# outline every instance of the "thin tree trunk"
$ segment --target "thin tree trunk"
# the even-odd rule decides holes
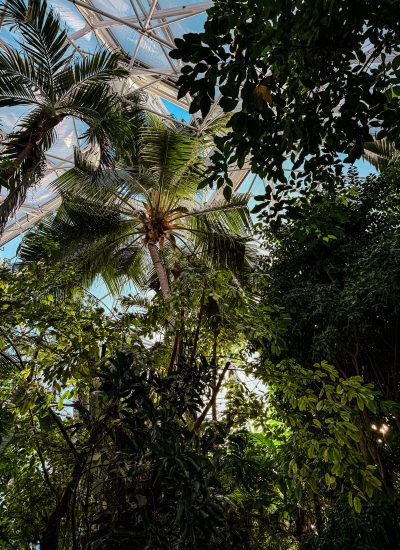
[[[62,521],[68,510],[72,499],[80,481],[82,470],[84,463],[83,457],[79,454],[75,446],[69,436],[63,424],[57,415],[49,406],[48,411],[52,419],[57,426],[74,457],[74,465],[70,480],[64,489],[61,497],[58,501],[54,510],[50,516],[40,538],[40,548],[43,550],[57,550],[60,530]]]
[[[60,529],[62,520],[66,514],[69,506],[80,480],[82,468],[82,462],[77,456],[76,459],[71,479],[65,488],[61,500],[49,518],[46,528],[43,533],[41,539],[40,546],[42,550],[57,550],[59,546],[58,545]]]
[[[168,369],[168,374],[171,374],[174,370],[175,365],[178,355],[179,351],[180,339],[180,335],[178,331],[177,331],[175,335],[170,363]]]
[[[213,389],[211,399],[195,422],[194,428],[199,429],[207,414],[212,407],[217,398],[220,389],[225,375],[230,366],[230,362],[228,361],[225,366],[221,373],[220,373],[218,381],[216,385]]]
[[[159,281],[164,300],[167,300],[170,296],[170,289],[166,271],[164,266],[161,261],[160,258],[157,246],[154,242],[149,242],[148,247],[151,259],[157,274]]]
[[[211,362],[212,368],[212,381],[213,389],[215,389],[217,384],[218,363],[217,358],[217,348],[219,331],[218,328],[214,330],[213,341],[212,358]],[[215,399],[212,406],[212,418],[215,422],[217,419],[217,404]]]
[[[50,112],[45,110],[42,113],[41,119],[37,120],[35,126],[29,128],[19,135],[17,141],[16,139],[15,147],[20,147],[20,150],[15,160],[15,164],[19,166],[27,159],[35,148],[41,145],[47,133],[53,129],[64,120],[65,116],[66,115],[60,114],[52,116]]]
[[[166,302],[169,299],[171,295],[169,283],[166,271],[164,266],[160,258],[157,246],[155,243],[150,241],[147,246],[148,246],[149,251],[151,259],[156,271],[159,281],[163,297]],[[180,336],[177,332],[174,342],[172,355],[168,372],[172,372],[174,369],[180,345]],[[167,320],[171,327],[175,328],[175,318],[171,318]]]
[[[205,295],[207,287],[205,283],[200,301],[200,305],[197,324],[194,338],[193,343],[193,347],[190,360],[190,366],[192,366],[194,362],[196,354],[200,331],[203,314],[204,313]]]

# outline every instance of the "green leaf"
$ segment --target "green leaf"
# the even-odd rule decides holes
[[[400,55],[397,55],[392,61],[392,66],[394,69],[398,69],[400,66]]]
[[[364,410],[364,403],[361,397],[359,396],[357,396],[357,400],[356,398],[358,408],[362,411]]]
[[[297,473],[298,469],[298,467],[296,462],[293,458],[289,463],[289,473],[294,475],[295,474]]]
[[[361,507],[361,502],[358,496],[355,496],[353,500],[353,504],[354,508],[357,513],[361,513],[362,505]]]
[[[227,185],[226,184],[223,188],[223,195],[225,199],[229,202],[231,200],[232,194],[232,187]]]
[[[348,502],[351,508],[352,506],[353,508],[353,496],[351,491],[349,491],[348,494]]]
[[[325,482],[328,486],[332,486],[335,485],[336,481],[336,478],[328,473],[326,473],[325,476]]]

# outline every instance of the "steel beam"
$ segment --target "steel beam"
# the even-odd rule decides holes
[[[48,202],[40,206],[23,216],[18,217],[12,220],[7,226],[0,240],[0,246],[3,246],[9,242],[34,226],[44,217],[56,211],[61,203],[61,196],[56,196],[48,201]]]
[[[139,33],[159,43],[164,45],[170,49],[172,49],[176,46],[173,44],[148,30],[144,29],[143,27],[136,24],[126,22],[124,18],[117,17],[86,2],[82,2],[79,0],[67,0],[70,2],[83,9],[114,20],[120,24],[128,27],[133,29]]]
[[[183,18],[188,18],[203,13],[212,6],[212,1],[200,2],[187,6],[183,6],[156,10],[150,15],[149,21],[164,19],[175,17],[179,18],[177,21]],[[138,24],[146,19],[145,15],[141,16],[118,18],[116,19],[114,15],[108,14],[107,19],[94,22],[89,25],[87,25],[70,36],[70,40],[75,40],[94,30],[102,28],[109,28],[113,26],[134,24],[132,25]],[[90,11],[91,6],[88,4],[84,7]],[[168,24],[176,21],[167,21],[164,23]]]

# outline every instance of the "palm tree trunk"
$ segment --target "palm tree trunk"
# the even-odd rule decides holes
[[[170,289],[166,271],[165,268],[160,259],[159,253],[156,244],[153,242],[149,242],[148,247],[151,259],[157,274],[159,281],[164,300],[167,300],[170,296]]]
[[[164,300],[167,301],[171,295],[169,283],[166,271],[164,266],[160,259],[158,249],[155,243],[150,241],[147,246],[148,246],[149,251],[152,262],[156,270],[160,285]],[[169,372],[173,371],[177,358],[180,346],[180,335],[178,331],[175,336],[171,360],[169,368]],[[171,317],[168,321],[171,327],[175,328],[175,319]]]
[[[61,115],[50,116],[48,112],[44,110],[43,114],[37,121],[35,127],[29,128],[12,139],[3,153],[13,149],[18,152],[16,157],[13,162],[14,167],[0,170],[0,176],[1,184],[9,188],[9,192],[7,196],[0,206],[0,235],[1,235],[8,220],[25,199],[27,191],[35,182],[32,178],[35,171],[35,167],[40,161],[40,156],[39,152],[46,134],[62,122],[65,116]],[[32,164],[21,180],[15,178],[20,168],[31,157]]]
[[[18,151],[18,153],[14,161],[14,168],[10,170],[5,170],[4,174],[13,174],[16,166],[18,167],[29,158],[33,151],[41,146],[44,139],[48,133],[61,123],[66,116],[62,114],[55,115],[47,110],[45,108],[33,127],[29,128],[17,135],[11,140],[8,146],[9,148],[13,148]]]

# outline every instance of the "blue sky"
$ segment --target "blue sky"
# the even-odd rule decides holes
[[[169,110],[170,114],[174,116],[177,120],[183,121],[188,123],[190,120],[191,116],[188,112],[188,111],[182,108],[167,100],[163,99],[162,100],[162,101],[165,105],[168,110]]]

